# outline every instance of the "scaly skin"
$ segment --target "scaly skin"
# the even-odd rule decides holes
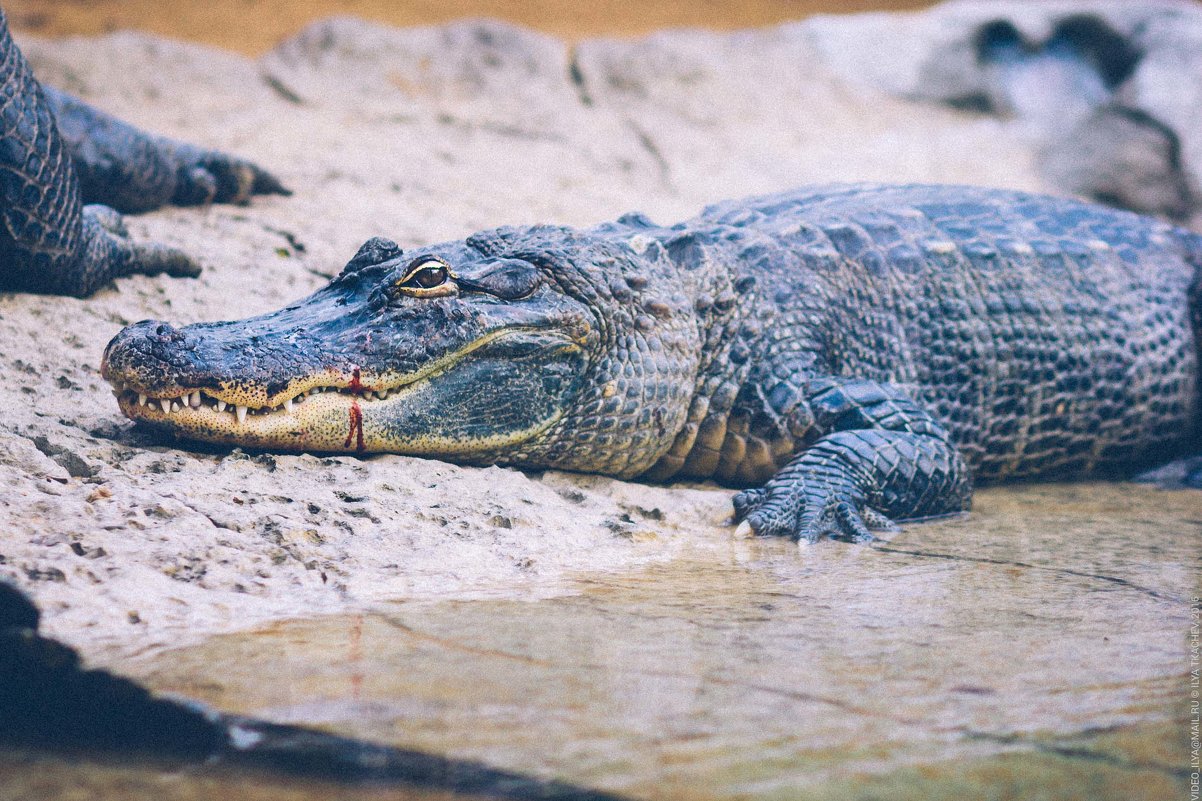
[[[707,478],[747,490],[735,497],[736,515],[757,533],[868,539],[870,526],[967,509],[973,481],[1118,472],[1169,458],[1193,441],[1199,428],[1199,271],[1202,237],[1152,219],[1078,202],[997,190],[944,186],[835,186],[720,204],[677,226],[659,227],[637,214],[587,230],[545,226],[498,229],[405,256],[388,240],[371,240],[332,284],[282,311],[243,321],[175,327],[151,321],[128,327],[109,344],[102,367],[128,416],[185,437],[267,449],[415,453],[467,462],[549,467],[650,479]]]
[[[135,273],[195,276],[200,268],[183,253],[160,245],[130,242],[117,211],[145,211],[170,203],[181,205],[215,202],[245,202],[252,193],[288,193],[274,177],[249,163],[233,157],[142,132],[64,93],[39,85],[9,33],[4,13],[0,10],[0,290],[19,290],[86,296],[114,278]]]

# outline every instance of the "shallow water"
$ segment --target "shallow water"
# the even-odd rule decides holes
[[[1035,485],[981,492],[972,517],[913,526],[872,548],[828,542],[801,548],[787,541],[733,540],[728,533],[701,533],[679,558],[634,574],[581,576],[552,598],[395,603],[383,614],[290,621],[164,653],[127,668],[157,690],[180,693],[228,710],[458,757],[644,798],[673,799],[923,797],[1025,797],[1031,787],[1045,788],[1048,798],[1160,798],[1181,796],[1186,781],[1190,599],[1198,593],[1202,491],[1166,491],[1130,484]],[[153,783],[149,797],[192,798],[199,783],[234,780],[190,773],[163,786],[161,771],[123,768],[122,787]],[[329,790],[257,781],[249,785],[273,798],[327,797]],[[11,764],[0,772],[0,794],[24,773]]]

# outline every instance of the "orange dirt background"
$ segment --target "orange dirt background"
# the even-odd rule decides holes
[[[465,17],[496,17],[571,39],[603,35],[636,35],[667,27],[695,27],[729,29],[764,26],[821,13],[917,9],[934,4],[928,0],[670,0],[635,2],[628,0],[420,0],[393,3],[388,0],[96,0],[5,0],[3,6],[14,29],[46,36],[91,35],[131,28],[166,36],[201,42],[250,55],[259,55],[317,18],[348,14],[401,26],[432,24]]]

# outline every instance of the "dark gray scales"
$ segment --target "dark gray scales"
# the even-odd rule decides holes
[[[670,449],[649,472],[652,477],[690,476],[757,488],[736,497],[736,510],[757,532],[811,535],[825,531],[861,539],[880,517],[913,518],[967,509],[971,484],[1034,476],[1073,477],[1131,472],[1134,467],[1168,460],[1196,441],[1199,424],[1199,273],[1202,237],[1151,219],[1074,201],[969,187],[850,187],[816,189],[719,205],[671,229],[646,228],[682,274],[714,268],[730,275],[728,292],[737,297],[728,313],[714,305],[703,311],[726,335],[707,347],[722,349],[700,373],[687,422]]]
[[[0,9],[0,233],[0,289],[86,295],[115,277],[136,273],[195,275],[199,269],[187,256],[174,249],[128,240],[118,212],[141,212],[169,204],[186,205],[216,202],[244,202],[255,193],[287,193],[277,179],[254,165],[234,157],[143,132],[68,95],[38,84],[10,35],[4,15]]]

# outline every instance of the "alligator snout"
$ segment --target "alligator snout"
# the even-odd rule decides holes
[[[115,385],[133,385],[145,390],[165,389],[174,383],[173,378],[187,362],[186,355],[195,348],[183,331],[167,322],[152,320],[146,320],[124,328],[108,345],[102,358],[101,371],[104,378]]]
[[[179,347],[185,340],[185,335],[181,330],[168,322],[153,320],[145,320],[126,327],[113,339],[108,348],[110,350],[116,347],[132,347],[139,350],[156,347]]]

